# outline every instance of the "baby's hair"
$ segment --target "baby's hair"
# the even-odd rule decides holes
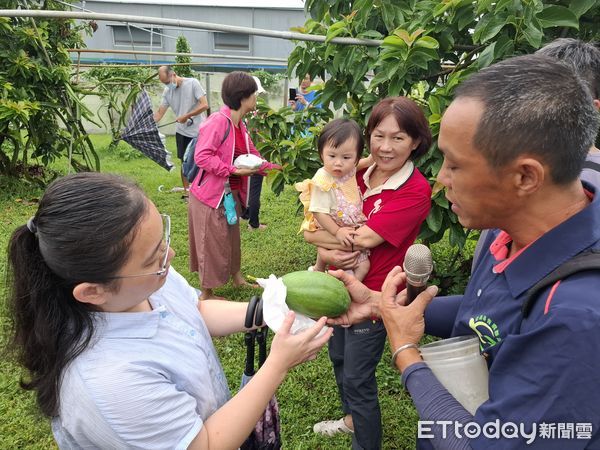
[[[359,125],[354,120],[348,119],[335,119],[324,126],[318,140],[317,146],[320,158],[323,160],[323,152],[325,145],[329,144],[335,148],[337,148],[349,139],[354,139],[356,146],[356,164],[359,160],[361,158],[364,147],[364,137]]]

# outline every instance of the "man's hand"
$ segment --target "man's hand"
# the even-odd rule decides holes
[[[183,115],[176,118],[176,122],[177,122],[181,124],[185,124],[190,117],[187,115]]]
[[[438,289],[436,286],[430,286],[425,291],[418,295],[410,305],[405,306],[407,299],[407,293],[406,288],[398,294],[398,287],[406,283],[406,275],[399,266],[395,266],[386,278],[383,285],[379,307],[379,311],[385,325],[392,350],[409,343],[418,344],[424,333],[424,312],[427,306],[437,293]]]
[[[368,288],[353,276],[341,270],[329,271],[328,273],[342,281],[345,285],[351,297],[352,301],[348,310],[343,314],[336,318],[328,318],[327,323],[331,325],[336,325],[349,326],[363,321],[377,315],[377,306],[381,293],[373,291]]]
[[[342,244],[346,246],[351,246],[354,242],[354,237],[356,233],[355,229],[350,227],[339,227],[335,235],[336,239]]]
[[[358,258],[361,252],[357,251],[352,252],[340,250],[332,250],[326,249],[322,247],[317,248],[320,259],[326,264],[332,265],[339,269],[348,270],[354,269],[357,265]]]

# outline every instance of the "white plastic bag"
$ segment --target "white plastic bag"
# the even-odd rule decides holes
[[[273,332],[277,332],[281,326],[286,316],[290,310],[285,302],[287,291],[286,287],[281,278],[276,277],[275,275],[271,274],[268,279],[257,278],[256,282],[265,289],[262,295],[263,303],[263,317],[266,324]],[[291,328],[291,333],[296,334],[304,330],[312,327],[317,322],[306,316],[296,312],[295,320]],[[320,336],[329,327],[325,326],[318,335]]]
[[[264,160],[257,156],[249,153],[240,155],[234,160],[233,164],[236,168],[249,169],[256,169],[260,167],[264,162]]]

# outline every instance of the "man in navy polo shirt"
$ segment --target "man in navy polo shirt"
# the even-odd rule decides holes
[[[396,296],[396,287],[405,280],[400,270],[394,269],[387,278],[382,295],[371,292],[343,273],[338,274],[348,286],[354,301],[348,315],[331,322],[351,324],[372,313],[375,306],[385,322],[396,365],[422,419],[435,423],[427,429],[430,440],[419,440],[419,448],[519,449],[523,448],[556,449],[600,448],[600,272],[594,271],[580,272],[544,288],[527,318],[521,313],[528,289],[572,257],[591,248],[600,250],[600,196],[595,195],[595,188],[578,180],[586,155],[595,138],[599,120],[589,90],[570,68],[546,56],[530,55],[510,59],[484,69],[461,84],[441,123],[438,145],[445,158],[438,177],[463,227],[491,230],[485,249],[463,296],[430,301],[437,290],[431,287],[407,307],[401,306],[407,297],[404,292]],[[489,367],[489,397],[472,416],[445,390],[421,358],[416,348],[425,327],[428,333],[440,336],[477,335]],[[469,424],[469,436],[455,431]],[[514,424],[524,431],[512,429],[505,424]]]

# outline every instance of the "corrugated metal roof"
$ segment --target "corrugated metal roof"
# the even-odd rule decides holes
[[[249,8],[291,9],[304,9],[304,0],[229,0],[225,2],[216,0],[89,0],[85,3],[87,8],[90,3],[112,3],[135,4],[142,4],[171,6],[211,6],[226,7]]]

